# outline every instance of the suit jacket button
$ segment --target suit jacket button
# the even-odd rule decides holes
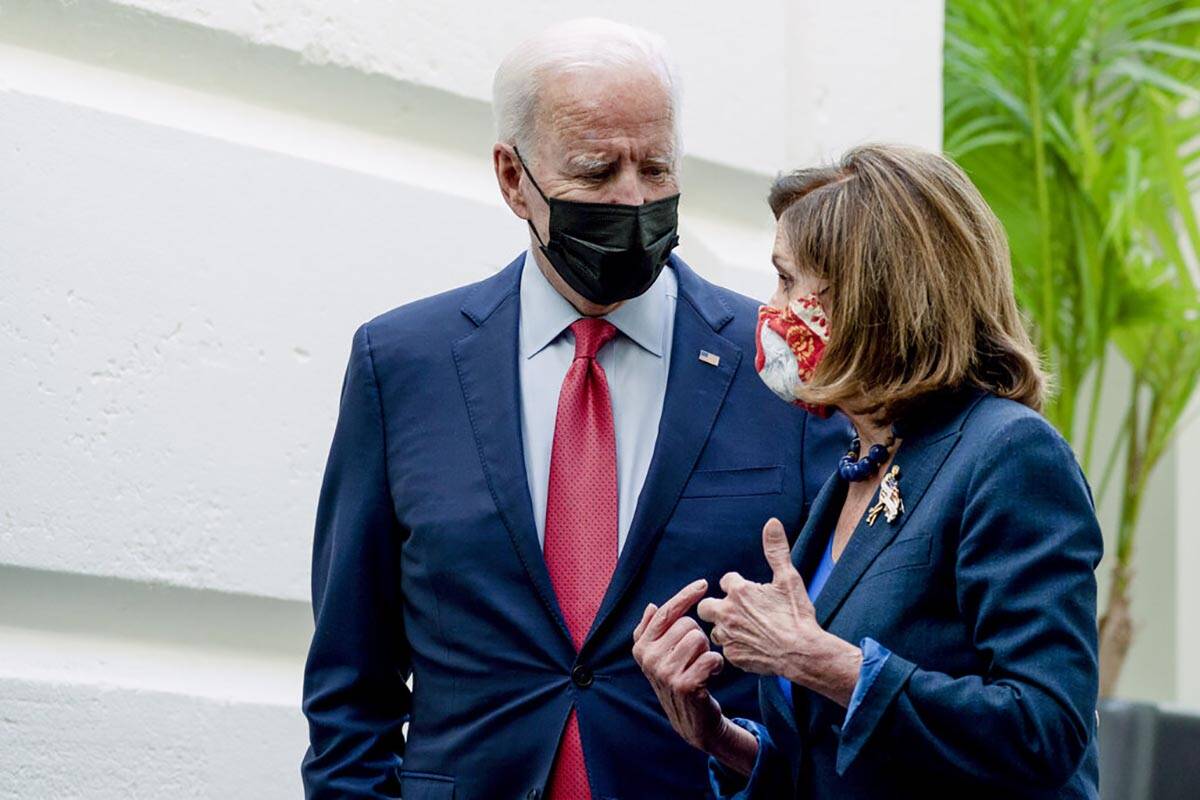
[[[593,683],[593,672],[581,663],[573,668],[571,675],[572,681],[581,688],[585,688],[589,686]]]

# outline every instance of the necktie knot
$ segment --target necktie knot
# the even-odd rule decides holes
[[[618,331],[616,327],[606,320],[599,318],[584,317],[576,321],[570,326],[575,336],[575,359],[594,359],[598,351],[615,337]]]

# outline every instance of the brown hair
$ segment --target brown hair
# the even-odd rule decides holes
[[[941,155],[904,146],[870,145],[852,149],[834,166],[804,169],[777,178],[768,200],[799,268],[811,271],[830,284],[824,299],[831,328],[825,356],[797,397],[808,402],[832,405],[892,421],[934,392],[973,385],[1041,411],[1046,384],[1034,346],[1022,324],[1013,293],[1009,250],[1002,226],[974,185],[957,165]]]

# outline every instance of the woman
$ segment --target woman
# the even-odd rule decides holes
[[[761,311],[757,366],[776,394],[818,412],[839,408],[853,424],[847,456],[819,494],[793,549],[776,519],[766,523],[762,542],[775,579],[759,585],[730,572],[719,583],[724,596],[700,600],[698,616],[712,625],[711,640],[686,612],[708,589],[698,580],[659,608],[649,605],[634,633],[634,654],[680,735],[709,753],[714,789],[720,797],[921,798],[970,790],[969,798],[1097,798],[1096,700],[1098,685],[1095,570],[1103,547],[1088,485],[1068,445],[1039,414],[1045,383],[1014,303],[1007,246],[1000,224],[963,172],[946,158],[906,148],[873,146],[854,149],[835,167],[805,170],[778,179],[769,198],[778,223],[774,260],[780,279],[771,305]],[[725,718],[705,685],[725,662],[760,675],[761,721]]]

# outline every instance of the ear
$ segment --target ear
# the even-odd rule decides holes
[[[497,141],[493,148],[493,164],[499,188],[506,203],[517,217],[529,221],[531,215],[522,190],[524,171],[511,145]]]

